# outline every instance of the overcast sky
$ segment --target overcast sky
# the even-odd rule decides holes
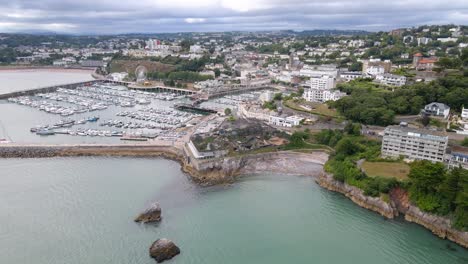
[[[270,30],[291,29],[295,30],[314,29],[353,29],[373,31],[427,24],[444,24],[451,23],[468,25],[468,0],[308,0],[138,0],[0,0],[0,32],[49,31],[82,34],[146,33],[208,31],[257,30]]]

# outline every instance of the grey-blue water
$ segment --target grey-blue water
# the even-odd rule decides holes
[[[191,183],[176,162],[160,159],[100,158],[55,158],[51,159],[0,159],[0,264],[81,264],[85,263],[140,264],[156,263],[148,257],[148,248],[153,241],[162,237],[170,238],[181,247],[182,253],[168,263],[201,263],[205,264],[234,263],[333,263],[387,264],[468,263],[468,251],[454,244],[436,237],[422,227],[399,220],[385,220],[380,216],[357,206],[343,196],[323,189],[315,184],[313,178],[268,174],[246,177],[229,187],[201,188]],[[134,217],[150,203],[156,201],[160,202],[163,209],[163,221],[157,225],[141,225],[133,222]]]

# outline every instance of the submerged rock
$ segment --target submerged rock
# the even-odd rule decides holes
[[[162,211],[160,206],[159,203],[153,203],[153,204],[136,218],[135,217],[135,222],[149,223],[150,222],[159,222],[161,219],[161,213]]]
[[[150,256],[155,259],[158,263],[168,260],[179,254],[180,254],[180,249],[171,241],[165,238],[163,238],[155,241],[151,246],[149,250]]]

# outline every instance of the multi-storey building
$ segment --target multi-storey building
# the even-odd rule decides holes
[[[277,126],[288,127],[292,127],[300,125],[300,123],[303,118],[296,116],[292,116],[284,117],[271,115],[269,118],[269,124]]]
[[[340,99],[345,96],[347,94],[336,90],[332,90],[314,89],[310,88],[312,89],[306,89],[304,92],[303,97],[306,101],[313,102],[321,102],[332,101],[336,101]]]
[[[448,142],[448,137],[442,132],[420,129],[405,127],[407,126],[389,126],[385,129],[382,143],[381,152],[383,157],[396,157],[403,156],[406,158],[413,160],[428,160],[434,162],[444,162],[444,159]]]
[[[311,77],[310,81],[310,85],[311,89],[316,89],[327,90],[335,88],[335,80],[334,78],[327,75],[319,77]]]
[[[406,80],[407,80],[405,76],[396,75],[392,74],[382,74],[384,75],[380,75],[376,76],[376,81],[377,81],[383,84],[393,86],[402,86],[406,84]]]
[[[340,78],[347,81],[351,81],[356,79],[358,78],[362,78],[363,76],[362,72],[340,72]]]

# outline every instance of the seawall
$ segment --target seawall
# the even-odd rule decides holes
[[[364,195],[362,190],[358,188],[339,181],[334,179],[332,175],[323,172],[316,180],[319,185],[329,190],[341,193],[360,206],[378,213],[387,218],[392,219],[400,214],[404,214],[405,221],[416,223],[428,229],[433,233],[441,238],[450,240],[468,249],[468,232],[460,231],[452,227],[450,219],[421,211],[418,207],[410,203],[408,195],[406,191],[400,188],[393,189],[389,195],[389,200],[385,201],[380,197],[372,197]]]

